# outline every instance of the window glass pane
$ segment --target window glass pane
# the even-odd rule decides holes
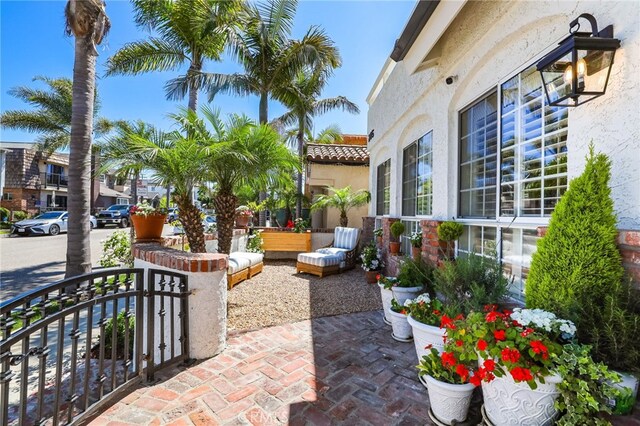
[[[432,194],[432,133],[430,132],[418,140],[417,176],[416,181],[417,186],[416,191],[417,200],[416,207],[416,214],[421,215],[432,215],[430,198]]]
[[[390,200],[390,160],[388,160],[377,167],[376,186],[376,215],[382,215],[389,214]]]
[[[414,143],[403,150],[403,174],[402,197],[402,216],[414,216],[416,213],[416,177],[417,171],[416,169],[417,143]]]

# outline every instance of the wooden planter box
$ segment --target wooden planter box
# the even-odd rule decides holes
[[[285,232],[274,232],[264,231],[261,235],[263,242],[262,248],[266,251],[293,252],[311,252],[311,232],[309,231],[303,233]]]

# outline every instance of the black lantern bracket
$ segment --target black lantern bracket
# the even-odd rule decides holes
[[[559,43],[558,47],[543,57],[537,64],[537,69],[541,74],[543,85],[549,106],[575,107],[605,94],[615,53],[620,46],[620,40],[613,38],[613,25],[608,25],[599,32],[597,21],[593,15],[587,13],[583,13],[569,23],[569,35]],[[586,20],[591,26],[591,32],[580,31],[581,20]]]

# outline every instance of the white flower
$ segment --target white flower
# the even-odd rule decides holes
[[[511,315],[511,319],[515,320],[524,327],[531,327],[550,332],[560,332],[563,338],[568,339],[572,338],[575,334],[576,330],[575,325],[570,321],[557,318],[555,314],[541,309],[527,309],[515,308]]]
[[[410,307],[412,305],[413,301],[412,299],[406,299],[403,305],[405,306],[403,307]]]
[[[413,301],[416,303],[425,302],[423,303],[429,304],[431,301],[430,296],[426,293],[420,295]]]

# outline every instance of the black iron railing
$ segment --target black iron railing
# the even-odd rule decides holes
[[[106,269],[45,286],[0,304],[0,425],[13,424],[67,424],[89,415],[143,377],[144,372],[150,380],[155,370],[171,363],[188,359],[187,337],[188,333],[187,279],[184,275],[167,271],[149,271],[148,282],[144,282],[142,269]],[[158,337],[159,363],[154,355]],[[159,328],[154,325],[157,315],[160,319]],[[161,308],[156,312],[154,307],[157,301]],[[165,320],[171,325],[165,331]]]
[[[66,188],[68,185],[68,176],[62,174],[52,173],[48,173],[44,172],[46,173],[41,173],[41,180],[42,184],[41,184],[44,188],[53,187],[57,189],[62,188],[60,187]]]

